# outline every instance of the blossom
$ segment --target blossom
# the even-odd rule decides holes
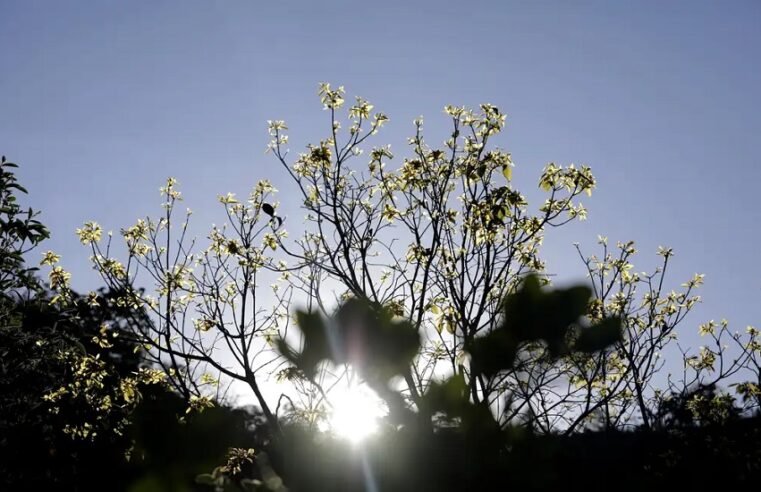
[[[79,238],[81,243],[86,245],[87,244],[94,243],[100,241],[102,234],[102,228],[95,222],[91,221],[85,223],[83,227],[76,229],[76,233]]]

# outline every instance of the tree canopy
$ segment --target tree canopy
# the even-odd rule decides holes
[[[2,160],[3,326],[3,410],[17,416],[36,415],[35,428],[57,415],[54,425],[74,439],[91,441],[124,433],[141,398],[161,387],[187,410],[172,415],[184,422],[225,403],[230,391],[248,394],[262,412],[253,448],[231,442],[225,463],[198,478],[199,484],[255,490],[309,489],[309,481],[320,480],[327,491],[368,478],[367,466],[378,471],[381,490],[421,489],[436,481],[429,471],[416,472],[382,453],[408,457],[419,450],[418,467],[439,463],[451,467],[438,477],[450,486],[483,483],[511,469],[510,484],[530,484],[541,465],[528,466],[527,478],[519,473],[527,453],[558,460],[557,441],[574,450],[586,431],[606,431],[626,446],[626,431],[648,430],[659,453],[669,451],[669,431],[734,425],[758,413],[761,396],[761,347],[755,327],[733,333],[727,321],[702,323],[697,330],[707,343],[694,351],[678,344],[679,327],[696,304],[703,276],[698,274],[674,289],[667,275],[674,251],[660,247],[660,265],[651,272],[637,272],[633,262],[638,250],[632,240],[611,246],[603,235],[597,238],[599,254],[588,256],[576,248],[589,276],[584,283],[564,288],[554,287],[540,254],[546,230],[587,218],[584,198],[592,195],[597,183],[589,166],[547,164],[536,180],[545,200],[533,208],[514,184],[512,155],[497,145],[507,117],[495,105],[483,104],[476,110],[447,105],[450,132],[441,146],[425,138],[422,118],[415,121],[405,156],[396,167],[390,146],[372,144],[389,118],[362,97],[347,105],[344,89],[321,83],[318,94],[328,122],[324,138],[293,155],[286,122],[270,120],[268,150],[299,197],[305,221],[283,216],[271,180],[259,180],[244,200],[230,193],[218,197],[227,221],[198,241],[189,235],[191,212],[179,211],[182,195],[175,177],[161,187],[162,212],[120,229],[120,241],[92,220],[76,230],[106,288],[83,296],[71,291],[70,278],[56,252],[43,252],[41,264],[49,270],[46,286],[24,262],[30,250],[49,235],[32,210],[22,211],[13,193],[25,191]],[[305,466],[306,452],[320,452],[319,435],[330,435],[329,423],[340,387],[371,389],[385,404],[384,431],[353,466],[361,475],[332,483],[328,472]],[[636,472],[657,478],[655,456],[645,452]],[[30,391],[41,410],[15,408]],[[740,459],[756,472],[761,461],[746,453]],[[35,379],[33,391],[20,379]]]

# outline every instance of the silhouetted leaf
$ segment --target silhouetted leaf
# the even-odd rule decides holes
[[[462,374],[458,374],[441,383],[433,382],[426,393],[423,401],[427,408],[428,413],[442,412],[451,417],[459,417],[463,415],[466,407],[470,404],[467,384]]]
[[[605,348],[615,343],[621,339],[621,320],[618,318],[606,318],[597,324],[588,328],[582,330],[574,346],[574,350],[582,352],[594,352]]]
[[[503,370],[511,369],[521,345],[528,342],[543,341],[546,345],[550,356],[554,358],[566,355],[572,350],[569,344],[569,329],[579,324],[586,311],[592,290],[585,286],[576,286],[568,288],[543,291],[538,278],[532,275],[524,279],[518,291],[506,298],[504,302],[504,320],[502,325],[485,336],[474,339],[466,344],[466,349],[471,355],[471,367],[476,374],[492,376]],[[583,330],[574,348],[579,351],[590,352],[606,347],[620,338],[620,323],[616,320],[606,321],[594,327]]]
[[[396,321],[391,311],[387,308],[372,304],[366,300],[350,299],[337,312],[335,318],[339,334],[338,341],[343,361],[350,363],[360,370],[365,378],[374,381],[384,381],[396,375],[405,374],[420,347],[419,335],[412,325],[405,320]]]
[[[419,335],[412,325],[405,320],[396,321],[389,310],[362,300],[350,299],[339,308],[332,322],[326,323],[319,314],[300,311],[297,315],[298,324],[304,334],[304,346],[301,352],[297,353],[282,340],[278,344],[280,352],[310,377],[314,376],[316,366],[321,361],[327,359],[339,364],[350,363],[362,373],[363,377],[371,381],[384,382],[394,376],[406,374],[413,359],[418,353],[420,346]]]
[[[471,367],[474,373],[479,374],[483,374],[489,377],[494,375],[501,371],[512,367],[518,350],[518,343],[514,337],[505,329],[497,329],[486,335],[475,339],[466,346],[466,350],[471,354]]]
[[[310,379],[314,377],[316,366],[323,360],[332,358],[328,336],[325,324],[318,312],[297,311],[296,316],[297,323],[304,336],[304,344],[301,352],[296,352],[282,339],[278,340],[278,348],[282,355],[288,359],[304,372],[306,376]]]

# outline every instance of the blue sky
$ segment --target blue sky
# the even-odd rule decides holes
[[[114,1],[78,2],[5,0],[0,5],[0,152],[21,165],[20,176],[54,235],[46,248],[62,253],[65,266],[75,274],[74,286],[83,290],[99,286],[73,230],[91,218],[115,231],[159,210],[158,188],[169,175],[177,177],[200,233],[219,217],[216,196],[229,191],[245,194],[257,179],[270,178],[283,192],[283,206],[296,216],[295,201],[289,201],[284,173],[264,150],[267,144],[266,119],[286,119],[294,150],[325,135],[328,122],[316,96],[318,81],[345,85],[349,94],[365,96],[392,119],[374,143],[391,143],[400,158],[414,118],[424,114],[429,141],[443,141],[446,135],[444,104],[471,105],[489,101],[508,113],[508,127],[498,143],[513,153],[516,179],[530,195],[546,162],[590,164],[598,179],[598,190],[587,202],[589,221],[549,233],[544,254],[549,269],[566,282],[584,275],[572,244],[578,242],[591,252],[600,233],[614,241],[635,239],[641,252],[637,270],[653,267],[658,244],[676,249],[671,279],[676,286],[696,272],[706,273],[702,304],[682,329],[691,330],[706,319],[727,317],[736,329],[761,322],[761,264],[757,257],[761,219],[756,193],[761,174],[759,146],[761,141],[761,1],[548,2],[396,2]]]

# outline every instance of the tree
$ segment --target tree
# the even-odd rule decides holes
[[[83,244],[91,248],[94,265],[110,288],[122,294],[116,302],[148,311],[151,324],[130,334],[194,409],[209,407],[220,395],[220,380],[243,382],[255,398],[276,434],[284,418],[315,425],[329,411],[331,386],[358,371],[401,414],[413,413],[429,423],[433,414],[423,398],[450,376],[465,385],[470,403],[490,410],[502,429],[521,423],[540,433],[575,432],[598,424],[606,428],[651,427],[663,399],[705,380],[716,363],[715,382],[730,382],[744,374],[751,378],[737,387],[751,411],[758,403],[759,350],[755,328],[745,338],[729,333],[725,325],[711,335],[731,337],[741,350],[731,362],[727,351],[707,349],[683,354],[685,372],[681,381],[664,377],[661,355],[675,339],[676,329],[699,299],[693,292],[703,281],[698,274],[678,291],[667,292],[665,274],[672,250],[662,249],[663,265],[652,274],[637,274],[630,260],[636,252],[633,242],[620,243],[615,254],[601,237],[602,258],[581,256],[589,271],[591,292],[584,318],[565,319],[574,338],[590,325],[608,326],[607,318],[619,319],[624,337],[600,352],[571,350],[565,338],[527,337],[519,345],[504,336],[499,328],[510,322],[502,304],[532,272],[540,275],[523,294],[538,299],[549,281],[539,254],[545,230],[587,217],[580,198],[593,192],[595,180],[589,167],[546,165],[539,178],[539,187],[548,197],[535,213],[512,181],[513,163],[509,153],[492,145],[505,124],[505,114],[489,103],[475,111],[447,105],[452,131],[442,148],[432,147],[424,138],[422,120],[416,120],[408,156],[396,170],[387,169],[393,155],[388,146],[365,147],[389,119],[361,97],[348,109],[348,129],[343,130],[339,114],[344,103],[344,91],[323,83],[318,94],[330,120],[326,137],[291,160],[285,122],[269,121],[270,149],[302,198],[308,226],[291,240],[285,228],[293,224],[279,215],[274,189],[268,180],[258,181],[246,201],[229,194],[220,196],[228,224],[212,228],[201,250],[187,235],[190,212],[178,217],[181,194],[173,177],[161,189],[164,211],[158,219],[146,218],[122,230],[127,259],[120,261],[110,235],[104,242],[101,226],[90,221],[77,231]],[[393,368],[404,388],[373,384],[387,375],[378,366],[368,373],[370,352],[330,358],[339,365],[312,365],[308,344],[334,347],[334,339],[311,338],[306,326],[322,317],[328,319],[351,298],[385,309],[389,331],[397,324],[412,333]],[[289,381],[297,390],[297,403],[288,388],[277,398],[262,391],[262,382],[274,377]],[[509,354],[510,366],[493,365],[483,353],[495,343]],[[587,299],[585,288],[565,294],[573,305]],[[290,329],[294,320],[302,330],[302,343]],[[135,287],[146,281],[154,283],[150,294]],[[292,308],[300,301],[307,310],[296,316]],[[334,325],[319,327],[337,337]],[[473,366],[479,352],[484,366]],[[274,281],[271,292],[261,286]]]
[[[3,325],[10,323],[9,314],[15,302],[39,289],[39,285],[34,277],[35,267],[26,267],[23,256],[49,236],[49,232],[37,219],[39,213],[30,208],[23,210],[17,200],[17,193],[27,194],[26,189],[19,184],[13,170],[18,167],[15,163],[7,161],[4,155],[0,160],[0,290],[2,297],[0,301],[0,320]]]
[[[57,488],[70,490],[86,488],[101,474],[83,468],[85,463],[95,470],[108,470],[114,474],[124,467],[124,456],[132,443],[125,433],[130,414],[139,399],[139,390],[143,383],[160,381],[160,375],[143,366],[138,347],[117,335],[128,327],[139,330],[145,319],[143,315],[115,302],[120,295],[102,290],[83,297],[68,289],[69,274],[57,265],[59,256],[49,251],[44,253],[42,263],[52,267],[49,277],[50,286],[62,293],[54,296],[46,285],[36,277],[37,267],[29,267],[26,261],[31,251],[50,235],[31,208],[24,211],[18,203],[17,193],[25,194],[26,190],[18,184],[13,170],[17,166],[3,158],[0,167],[0,245],[0,283],[3,287],[0,302],[0,483],[11,489]],[[60,306],[65,296],[67,307]]]

